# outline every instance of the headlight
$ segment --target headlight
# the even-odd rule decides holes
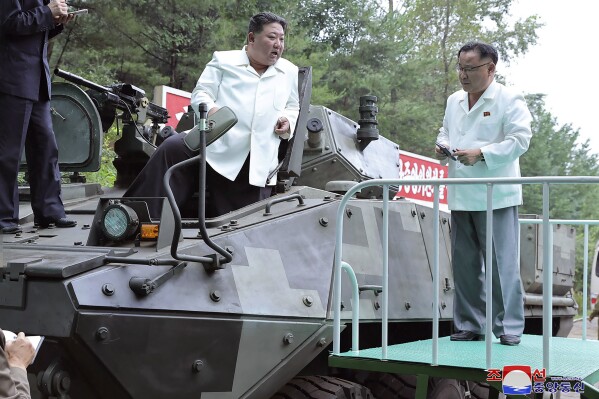
[[[122,204],[113,204],[108,206],[105,210],[101,220],[101,225],[102,231],[107,238],[114,241],[119,241],[127,238],[136,232],[139,225],[139,220],[135,211],[131,208]]]

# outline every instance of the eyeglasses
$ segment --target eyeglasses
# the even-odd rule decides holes
[[[463,67],[458,64],[456,64],[456,70],[458,73],[461,72],[468,73],[472,72],[481,67],[489,64],[493,62],[488,62],[477,66],[471,67]]]

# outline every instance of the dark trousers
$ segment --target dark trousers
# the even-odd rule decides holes
[[[216,217],[264,199],[270,197],[272,190],[271,186],[260,187],[249,185],[249,155],[235,181],[231,181],[212,169],[208,163],[206,167],[206,181],[208,196],[206,206],[206,217]],[[186,147],[183,140],[185,133],[181,133],[167,139],[159,146],[146,165],[125,193],[123,197],[164,197],[166,194],[163,183],[163,178],[167,170],[175,164],[198,155],[198,151],[192,151]],[[199,163],[195,163],[190,166],[180,169],[171,175],[170,184],[175,200],[184,217],[197,216],[197,199],[192,196],[199,190]],[[161,209],[159,202],[149,200],[148,205],[152,217],[159,217]],[[189,208],[192,212],[186,212]]]
[[[58,150],[53,130],[50,109],[50,101],[33,101],[22,98],[0,93],[0,227],[12,226],[18,223],[19,217],[17,177],[21,155],[25,147],[31,194],[31,204],[36,221],[51,218],[61,218],[65,216],[64,208],[61,197],[60,176],[58,165]]]

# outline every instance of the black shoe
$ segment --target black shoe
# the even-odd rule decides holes
[[[56,227],[61,228],[65,228],[74,227],[77,225],[77,221],[69,219],[65,218],[67,217],[63,217],[61,218],[48,218],[43,221],[36,221],[35,224],[40,227],[42,228],[46,228],[50,226],[52,224]]]
[[[458,331],[458,332],[451,335],[450,338],[451,341],[479,341],[483,339],[483,336],[479,334],[469,331],[464,330],[462,331]]]
[[[500,336],[500,343],[503,345],[514,346],[518,345],[521,341],[520,337],[515,335],[506,334]]]
[[[14,234],[21,233],[22,231],[21,227],[17,225],[12,225],[14,226],[10,226],[2,227],[2,234]]]

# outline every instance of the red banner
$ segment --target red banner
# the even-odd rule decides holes
[[[437,159],[431,158],[400,150],[400,157],[399,161],[400,165],[399,179],[434,179],[447,177],[447,166],[441,165]],[[414,186],[400,186],[396,198],[401,197],[421,201],[432,204],[434,195],[433,186],[418,185]],[[447,205],[446,190],[446,186],[440,186],[440,203]]]
[[[168,123],[165,125],[176,127],[183,114],[187,112],[187,108],[190,104],[191,93],[166,86],[156,86],[154,90],[154,103],[167,109],[170,117]]]

